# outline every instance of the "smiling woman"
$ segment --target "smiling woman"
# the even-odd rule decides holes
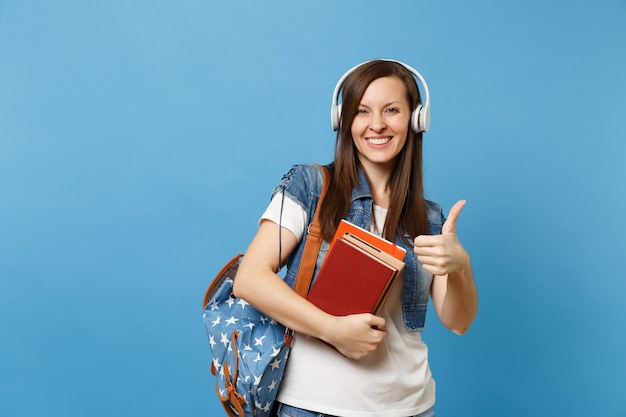
[[[291,289],[306,244],[305,231],[312,220],[321,191],[321,173],[315,165],[296,165],[276,187],[272,201],[262,217],[259,229],[241,262],[234,285],[234,292],[264,313],[297,333],[278,395],[278,416],[343,416],[402,417],[434,415],[435,385],[428,362],[428,350],[419,333],[423,330],[427,303],[431,294],[435,309],[443,324],[458,334],[466,332],[477,312],[477,297],[469,256],[456,237],[456,222],[464,202],[457,204],[446,221],[439,206],[423,198],[421,141],[423,130],[413,124],[413,116],[421,107],[418,87],[411,71],[403,63],[387,60],[373,60],[358,66],[346,74],[339,117],[335,161],[327,167],[332,178],[319,214],[324,241],[330,242],[340,221],[345,219],[406,249],[404,277],[394,285],[379,315],[361,312],[345,316],[334,316],[321,310]],[[275,273],[287,264],[287,273],[284,280]],[[319,250],[317,265],[323,262],[327,251]]]

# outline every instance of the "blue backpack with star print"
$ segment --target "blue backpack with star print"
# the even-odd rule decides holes
[[[231,259],[219,272],[208,287],[203,302],[203,321],[205,326],[212,355],[211,372],[216,378],[216,391],[228,417],[267,417],[275,415],[274,404],[293,340],[293,332],[256,309],[244,300],[233,295],[232,290],[237,271],[243,255],[240,254]],[[308,228],[303,255],[297,272],[294,290],[302,296],[306,297],[312,277],[317,257],[322,240],[318,216],[320,206],[329,183],[327,170],[323,167],[324,183],[313,221]]]

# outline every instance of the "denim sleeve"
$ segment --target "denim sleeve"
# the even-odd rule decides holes
[[[279,192],[283,192],[285,196],[300,205],[307,213],[310,222],[313,216],[316,205],[320,195],[323,183],[323,175],[319,168],[313,164],[301,164],[299,165],[294,165],[283,177],[280,182],[273,190],[272,196]]]
[[[428,222],[431,235],[437,235],[441,234],[443,225],[446,219],[443,213],[443,211],[440,205],[432,201],[426,200],[426,205]]]
[[[322,171],[316,166],[312,164],[293,166],[289,172],[285,174],[280,182],[274,190],[274,194],[281,192],[288,198],[301,206],[306,213],[307,219],[307,226],[313,219],[323,184],[324,178]],[[293,287],[299,265],[304,249],[306,238],[303,238],[295,249],[289,256],[287,260],[287,269],[284,280],[289,286]],[[314,278],[323,259],[324,252],[321,249],[316,264],[316,268],[314,274]]]

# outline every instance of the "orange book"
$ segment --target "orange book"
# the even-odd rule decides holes
[[[394,256],[398,260],[403,261],[407,251],[403,248],[358,226],[344,219],[342,219],[332,240],[329,249],[330,252],[336,241],[341,238],[347,233],[351,234],[379,249]]]
[[[395,280],[404,266],[403,262],[390,255],[379,250],[361,239],[350,234],[346,234],[336,240],[327,255],[314,284],[308,294],[307,299],[321,309],[330,314],[338,316],[361,313],[367,313],[378,314],[384,303]]]

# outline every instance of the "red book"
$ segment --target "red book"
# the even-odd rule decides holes
[[[330,314],[338,316],[360,313],[367,313],[378,314],[397,276],[404,266],[403,262],[385,252],[350,234],[348,234],[336,240],[326,257],[315,282],[308,294],[307,299],[320,308]]]

